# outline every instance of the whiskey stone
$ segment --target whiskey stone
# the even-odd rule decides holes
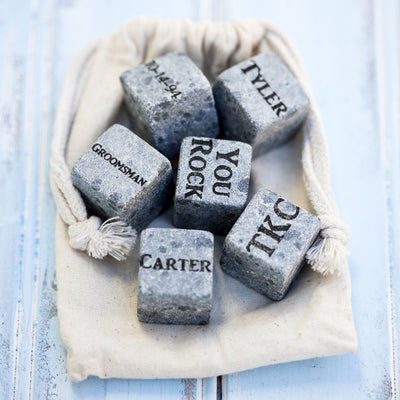
[[[212,304],[213,272],[213,236],[210,232],[190,230],[150,228],[143,231],[141,235],[140,250],[139,275],[138,279],[139,283],[137,311],[140,322],[167,324],[202,325],[208,323]]]
[[[219,127],[217,114],[210,84],[199,68],[184,53],[169,53],[123,73],[120,78],[123,87],[126,103],[134,122],[136,131],[147,141],[170,159],[178,153],[182,139],[189,135],[208,137],[216,137],[219,132]]]
[[[227,139],[245,141],[253,146],[253,155],[257,156],[287,140],[294,134],[308,112],[309,106],[309,100],[296,80],[277,56],[269,52],[251,58],[228,69],[219,76],[213,86],[213,92],[224,135]]]
[[[73,166],[71,175],[74,186],[82,193],[89,206],[100,216],[107,218],[118,216],[127,223],[140,230],[159,214],[171,193],[170,188],[172,177],[172,170],[169,160],[147,143],[122,125],[115,124],[102,135],[94,143]]]
[[[210,231],[216,234],[227,234],[244,208],[247,200],[251,165],[252,150],[250,145],[241,142],[197,137],[188,137],[183,140],[180,155],[177,178],[174,213],[174,223],[177,227],[184,228],[202,229]]]
[[[221,263],[223,270],[249,287],[274,300],[281,300],[303,264],[305,254],[319,233],[320,223],[317,217],[270,191],[265,189],[257,192],[227,236],[223,248]]]

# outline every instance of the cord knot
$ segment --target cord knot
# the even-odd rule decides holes
[[[319,216],[321,223],[321,229],[318,237],[314,243],[306,253],[306,259],[312,269],[321,273],[324,275],[331,274],[337,271],[341,274],[345,267],[346,260],[349,254],[346,246],[350,239],[351,233],[349,226],[338,218],[330,215]]]
[[[102,259],[108,255],[119,261],[126,259],[129,253],[135,244],[137,236],[136,230],[126,224],[117,217],[111,218],[102,223],[100,217],[92,216],[85,220],[77,222],[69,226],[68,232],[69,234],[71,247],[78,250],[85,251],[91,256],[98,259]]]
[[[319,217],[321,222],[321,226],[320,237],[324,239],[332,238],[337,240],[341,242],[344,246],[347,245],[350,240],[351,236],[351,231],[348,225],[343,221],[336,217],[328,215],[323,215]]]

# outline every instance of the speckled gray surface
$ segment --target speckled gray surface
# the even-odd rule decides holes
[[[248,59],[226,70],[220,74],[213,86],[213,91],[218,112],[225,138],[247,142],[253,146],[253,155],[258,156],[291,137],[295,132],[308,112],[309,106],[309,100],[296,80],[277,56],[272,53],[267,52]]]
[[[219,133],[219,126],[217,114],[210,84],[199,68],[185,54],[176,52],[167,54],[147,63],[134,68],[125,72],[120,76],[127,106],[131,114],[137,133],[170,159],[178,153],[182,139],[189,135],[209,137],[216,137]]]
[[[147,143],[122,125],[115,124],[102,135],[95,142],[81,157],[73,166],[71,175],[74,186],[83,194],[85,200],[97,215],[107,218],[117,216],[138,230],[142,229],[158,215],[171,195],[172,168],[169,160]]]
[[[203,325],[209,322],[212,303],[214,243],[213,236],[210,232],[192,230],[157,228],[150,228],[142,231],[140,245],[140,255],[138,283],[138,295],[137,312],[140,322],[167,324],[188,324]]]
[[[223,248],[221,260],[221,266],[223,270],[246,285],[274,300],[281,300],[303,264],[305,253],[318,235],[320,227],[319,218],[268,190],[264,189],[257,192],[227,236]]]
[[[247,201],[251,164],[252,149],[250,145],[241,142],[197,137],[188,137],[183,140],[181,148],[178,170],[174,209],[174,223],[177,227],[184,228],[202,229],[210,231],[216,234],[227,234],[232,226],[243,210]]]

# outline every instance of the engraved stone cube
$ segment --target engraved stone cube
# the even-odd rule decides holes
[[[169,160],[147,143],[122,125],[115,124],[99,137],[96,141],[73,166],[71,175],[74,186],[82,193],[89,206],[100,216],[108,218],[118,216],[127,223],[139,230],[143,228],[160,213],[170,194],[170,185],[172,178],[172,170]]]
[[[205,231],[174,229],[148,228],[141,233],[139,272],[138,279],[139,283],[137,313],[140,322],[168,324],[193,324],[197,325],[208,324],[212,303],[213,273],[213,235]]]
[[[169,53],[123,73],[120,77],[124,92],[126,104],[132,116],[137,132],[147,141],[169,158],[178,153],[182,139],[189,135],[208,137],[216,137],[219,132],[219,127],[217,114],[210,84],[199,68],[184,53]]]
[[[237,221],[227,236],[223,248],[223,253],[221,259],[221,265],[224,271],[260,293],[274,300],[281,300],[303,264],[305,254],[319,233],[320,223],[317,217],[268,190],[264,189],[257,192]]]
[[[197,137],[188,137],[183,140],[181,148],[178,170],[175,199],[174,216],[174,224],[178,227],[183,228],[204,229],[217,234],[227,234],[245,207],[247,199],[250,175],[252,150],[250,145],[241,142]]]
[[[257,156],[290,138],[295,132],[307,114],[309,107],[309,100],[296,80],[277,56],[272,53],[268,52],[251,58],[228,69],[220,74],[213,86],[213,92],[224,135],[227,139],[244,141],[253,145],[253,155]]]

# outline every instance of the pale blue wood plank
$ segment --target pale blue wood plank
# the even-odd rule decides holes
[[[389,271],[390,302],[389,306],[390,314],[390,325],[391,357],[392,395],[395,400],[400,396],[400,385],[399,365],[400,361],[399,346],[400,319],[398,315],[400,308],[400,272],[399,268],[400,262],[400,179],[400,5],[398,1],[391,0],[376,4],[377,62],[377,70],[379,86],[379,98],[380,128],[382,136],[383,152],[383,157],[385,172],[387,233],[386,237],[387,253],[387,260]]]
[[[0,371],[0,398],[13,398],[18,382],[18,362],[21,357],[20,345],[23,340],[20,327],[23,323],[23,313],[22,296],[23,286],[21,277],[24,270],[24,246],[26,242],[27,226],[27,209],[25,200],[26,194],[25,181],[26,177],[25,168],[28,162],[24,156],[22,127],[23,123],[22,111],[25,104],[24,94],[26,89],[26,80],[27,62],[26,45],[28,38],[29,13],[23,9],[24,1],[15,1],[12,6],[9,2],[2,2],[0,6],[1,21],[0,26],[0,34],[3,42],[0,48],[1,59],[0,74],[0,135],[2,144],[0,148],[0,178],[1,192],[0,207],[2,214],[0,225],[1,261],[0,278]]]
[[[226,10],[228,18],[246,16],[269,18],[287,31],[293,39],[304,61],[326,130],[331,160],[332,181],[342,216],[353,228],[353,237],[349,247],[351,255],[349,260],[353,287],[353,304],[355,320],[359,341],[359,349],[355,355],[347,355],[267,367],[231,375],[225,378],[227,400],[247,398],[295,399],[386,399],[392,396],[394,375],[391,367],[393,350],[390,333],[392,323],[399,325],[394,315],[390,315],[389,302],[391,298],[389,283],[391,275],[387,259],[386,230],[386,194],[384,185],[385,171],[383,164],[378,109],[379,100],[375,56],[374,2],[370,1],[348,1],[325,2],[310,0],[299,2],[282,1],[278,2],[268,1],[261,2],[249,0],[245,4],[235,1]],[[392,277],[399,276],[391,264]],[[395,205],[396,216],[400,208]]]

